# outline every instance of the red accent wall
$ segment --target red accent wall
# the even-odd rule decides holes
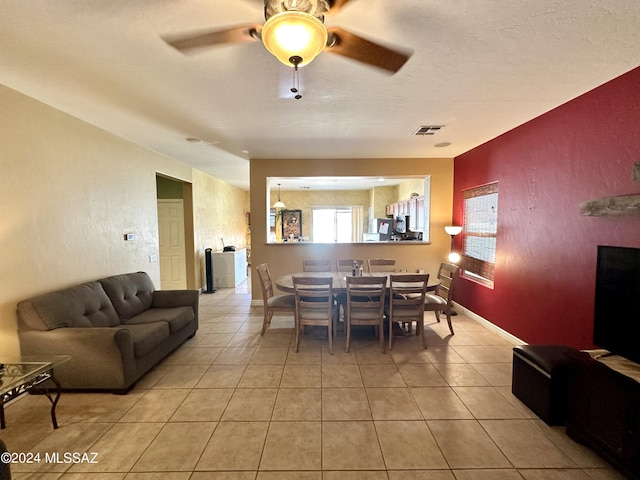
[[[494,290],[463,278],[457,283],[456,302],[526,342],[564,344],[585,348],[592,347],[592,338],[597,244],[640,247],[640,216],[592,217],[579,215],[579,206],[583,201],[609,196],[640,193],[640,182],[631,180],[633,164],[640,161],[640,71],[639,67],[456,158],[454,164],[454,224],[462,223],[462,190],[494,181],[499,181],[498,230]],[[462,245],[457,237],[457,249]]]

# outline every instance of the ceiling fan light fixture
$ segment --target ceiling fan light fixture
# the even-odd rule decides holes
[[[261,33],[261,37],[266,49],[282,63],[288,66],[303,66],[311,62],[326,47],[328,35],[325,25],[317,18],[307,13],[296,11],[286,11],[270,17],[263,26]],[[294,65],[291,60],[292,57],[299,57],[303,60]]]

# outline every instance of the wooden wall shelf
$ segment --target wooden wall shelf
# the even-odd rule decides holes
[[[588,216],[609,216],[640,215],[640,194],[606,197],[599,199],[583,202],[580,206],[580,214]]]

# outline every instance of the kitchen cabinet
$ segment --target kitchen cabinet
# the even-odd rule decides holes
[[[395,218],[399,216],[409,215],[409,223],[408,228],[412,231],[424,231],[425,225],[425,196],[417,196],[405,201],[400,201],[387,205],[385,211],[387,216]]]
[[[415,230],[420,231],[424,231],[425,225],[425,196],[420,196],[415,198],[416,202],[416,216]]]
[[[385,215],[389,217],[391,217],[393,214],[393,204],[387,204],[385,208]]]
[[[412,197],[408,202],[408,210],[407,214],[409,215],[409,223],[408,228],[412,231],[417,231],[417,197]]]

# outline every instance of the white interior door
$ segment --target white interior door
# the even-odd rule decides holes
[[[159,246],[161,289],[165,290],[178,289],[186,289],[186,261],[184,215],[184,209],[183,200],[170,200],[161,199],[157,200],[158,208]]]

